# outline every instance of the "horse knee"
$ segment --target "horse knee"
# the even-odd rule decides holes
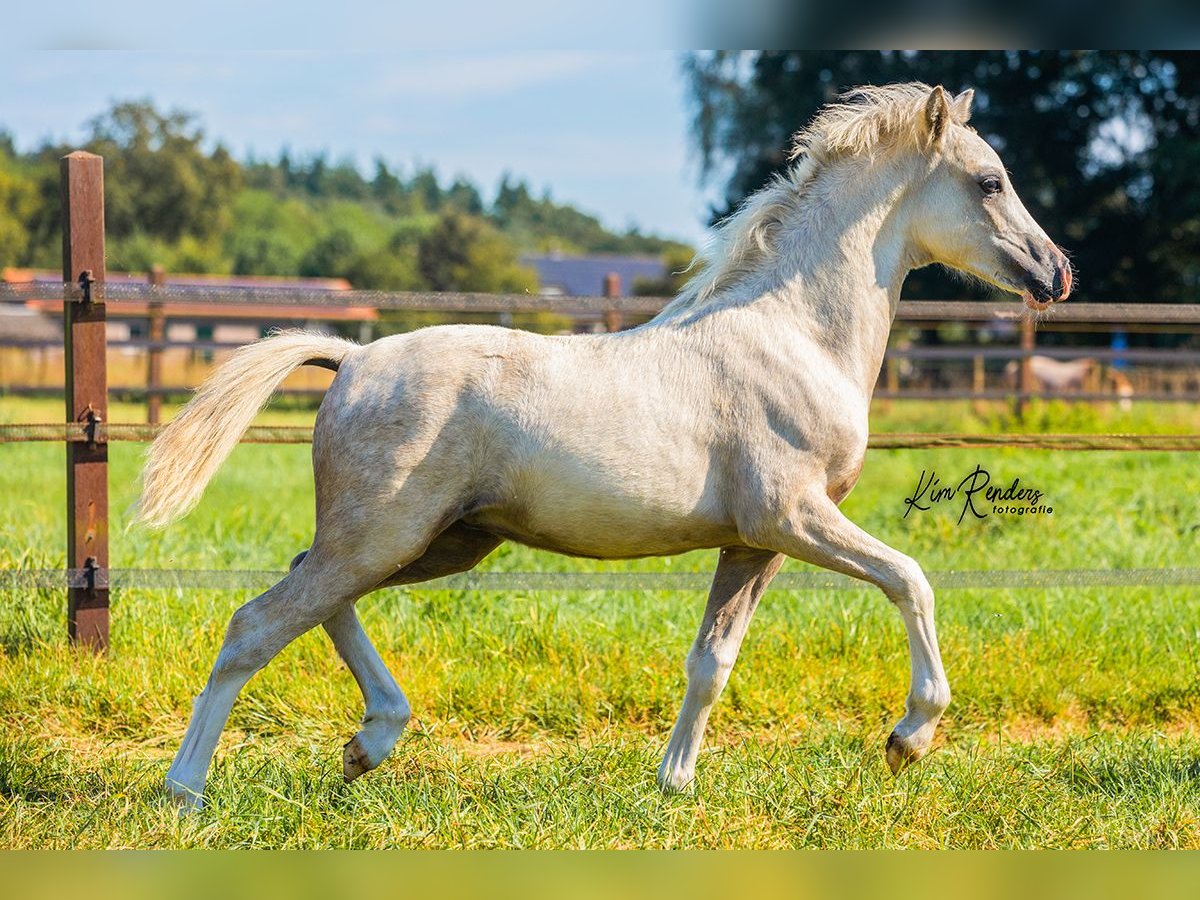
[[[881,586],[890,600],[903,611],[907,610],[920,614],[932,613],[934,605],[934,592],[927,578],[917,562],[908,557],[901,557],[890,569],[888,577]]]

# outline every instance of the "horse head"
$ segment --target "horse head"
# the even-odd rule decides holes
[[[918,121],[927,167],[909,190],[911,240],[927,262],[938,262],[1021,296],[1028,307],[1039,311],[1068,298],[1072,287],[1072,269],[1064,252],[1052,241],[1023,205],[996,151],[967,125],[974,91],[968,90],[952,99],[940,85],[931,89]]]

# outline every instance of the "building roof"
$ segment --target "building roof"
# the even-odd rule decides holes
[[[0,340],[26,342],[61,342],[63,338],[61,319],[44,315],[20,303],[0,303]]]
[[[602,254],[583,256],[568,256],[560,254],[524,255],[520,263],[535,268],[542,293],[572,296],[600,296],[604,294],[605,277],[613,272],[620,278],[620,296],[631,296],[638,279],[662,279],[666,274],[666,267],[661,258],[652,256]]]
[[[219,288],[277,288],[281,290],[293,290],[314,291],[320,290],[339,291],[352,289],[351,283],[343,278],[301,278],[282,276],[188,274],[167,274],[164,281],[165,285],[214,287]],[[0,281],[11,284],[45,284],[58,285],[62,283],[62,275],[58,270],[28,269],[8,267],[0,270]],[[105,278],[108,283],[143,284],[148,283],[148,274],[141,272],[121,272],[107,271]]]

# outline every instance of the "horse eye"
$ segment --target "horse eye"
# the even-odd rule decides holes
[[[985,195],[997,194],[1002,188],[1002,183],[999,177],[995,176],[985,176],[979,183],[981,189]]]

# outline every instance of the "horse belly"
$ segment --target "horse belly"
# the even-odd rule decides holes
[[[585,466],[571,465],[560,471],[545,466],[516,479],[505,501],[486,504],[465,517],[467,522],[522,544],[576,556],[617,559],[676,554],[700,548],[721,546],[737,542],[736,530],[721,512],[703,478],[683,480],[659,477],[638,478],[622,472],[587,472]]]

